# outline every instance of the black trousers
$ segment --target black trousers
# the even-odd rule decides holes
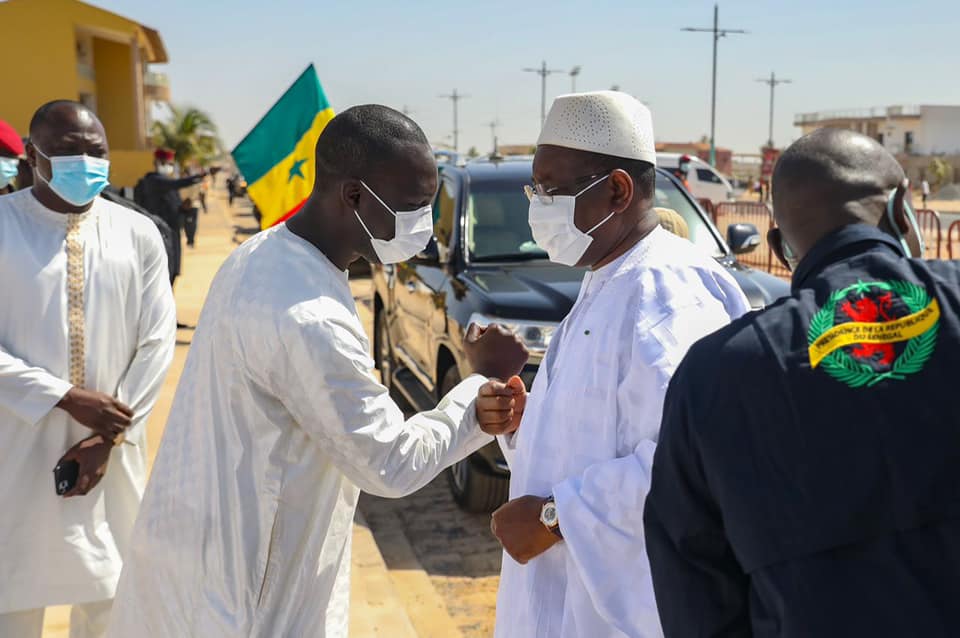
[[[198,224],[198,208],[194,207],[186,210],[184,213],[184,230],[186,235],[187,243],[190,247],[194,245]]]

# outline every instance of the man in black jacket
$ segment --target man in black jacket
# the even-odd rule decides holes
[[[735,322],[693,346],[670,382],[645,511],[645,528],[659,612],[666,636],[941,637],[960,635],[960,407],[948,388],[960,361],[960,268],[956,262],[921,262],[922,246],[903,171],[894,158],[874,140],[852,132],[824,129],[803,138],[784,152],[772,181],[776,228],[769,236],[776,253],[793,269],[792,296]]]
[[[145,175],[137,185],[135,198],[139,204],[165,221],[174,233],[174,250],[171,261],[171,285],[179,275],[181,263],[183,218],[185,213],[180,193],[180,189],[195,185],[207,175],[206,171],[179,179],[174,178],[175,168],[175,153],[167,149],[156,149],[155,154],[155,170]]]

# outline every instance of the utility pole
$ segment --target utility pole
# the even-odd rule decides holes
[[[787,84],[793,81],[789,79],[780,79],[776,78],[775,73],[771,72],[769,79],[765,78],[759,78],[755,81],[769,85],[770,89],[769,125],[769,134],[767,144],[769,148],[774,148],[773,132],[774,114],[774,99],[775,87],[780,84]]]
[[[459,94],[457,89],[453,89],[451,94],[438,96],[438,97],[451,100],[453,107],[453,149],[455,153],[458,152],[459,131],[458,124],[458,104],[460,100],[470,97],[469,95]]]
[[[522,70],[525,72],[531,72],[540,75],[541,79],[541,129],[543,126],[545,121],[546,109],[545,105],[546,99],[546,79],[548,75],[556,73],[564,73],[564,70],[548,69],[545,61],[543,61],[540,68],[526,68]]]
[[[497,146],[497,128],[499,127],[500,123],[499,119],[497,118],[485,124],[490,127],[491,131],[492,139],[492,149],[493,154],[496,154],[498,149]]]
[[[401,111],[404,115],[409,117],[413,112],[407,105],[404,105]]]
[[[572,68],[569,72],[571,79],[571,93],[576,93],[576,80],[582,69],[582,66],[577,65]]]
[[[710,164],[715,167],[716,163],[715,129],[716,107],[717,65],[717,51],[719,39],[725,37],[729,34],[747,34],[748,31],[737,29],[721,29],[718,24],[718,4],[715,4],[714,11],[714,20],[712,28],[701,28],[687,27],[680,30],[690,32],[709,33],[713,34],[712,96],[711,103],[710,155]]]

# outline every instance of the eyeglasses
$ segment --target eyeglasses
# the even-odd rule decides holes
[[[535,195],[543,205],[551,205],[559,191],[570,191],[577,185],[588,181],[607,176],[610,173],[597,173],[575,179],[569,186],[563,187],[556,187],[549,189],[544,188],[543,185],[535,182],[531,185],[524,185],[523,189],[528,201],[532,201]],[[584,191],[576,194],[578,195]]]

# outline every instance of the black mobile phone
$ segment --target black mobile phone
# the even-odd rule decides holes
[[[73,459],[66,461],[61,461],[53,470],[55,481],[55,488],[57,495],[62,496],[74,488],[77,482],[79,475],[79,463]]]

